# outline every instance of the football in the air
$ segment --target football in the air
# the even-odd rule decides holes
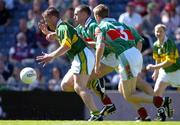
[[[32,68],[30,67],[26,67],[22,69],[20,73],[20,78],[22,81],[23,82],[29,84],[34,82],[37,78],[37,74],[35,70]]]

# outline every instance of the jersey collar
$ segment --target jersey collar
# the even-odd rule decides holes
[[[85,24],[85,28],[87,28],[91,21],[92,20],[90,16],[86,21]]]
[[[57,28],[62,22],[62,21],[63,20],[59,19],[56,25]]]
[[[159,47],[163,46],[166,41],[167,43],[168,37],[166,35],[164,38],[163,44],[161,46],[159,39],[158,41],[158,45]]]

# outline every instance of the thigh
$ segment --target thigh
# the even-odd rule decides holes
[[[98,78],[101,78],[114,70],[114,68],[106,65],[102,63],[101,62],[100,67],[99,72],[100,70],[99,74],[95,74],[94,69],[90,76],[90,81]]]
[[[64,77],[61,83],[61,89],[64,91],[74,91],[74,83],[73,72],[70,70],[69,70]]]
[[[162,81],[156,81],[154,89],[154,95],[157,96],[162,96],[163,94],[166,89],[170,84],[167,83]]]
[[[82,88],[87,88],[87,84],[90,76],[89,75],[81,74],[73,74],[74,82],[74,87],[77,88],[75,87]]]
[[[127,98],[134,93],[135,93],[136,89],[136,82],[137,78],[136,77],[129,80],[125,80],[123,81],[121,80],[119,84],[119,88],[118,86],[120,92],[122,93],[125,98]]]

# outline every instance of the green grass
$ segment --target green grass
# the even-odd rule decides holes
[[[41,120],[43,121],[37,120],[31,120],[33,121],[29,120],[2,120],[1,122],[0,120],[0,125],[180,125],[180,121],[178,122],[179,121],[167,122],[154,122],[156,121],[150,122],[143,122],[127,121],[104,121],[98,122],[100,121],[95,122],[81,121],[63,121],[57,120],[59,121],[53,120],[55,121]]]

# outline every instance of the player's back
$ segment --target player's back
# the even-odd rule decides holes
[[[108,48],[109,49],[115,53],[119,55],[120,54],[126,50],[134,46],[135,46],[135,38],[132,33],[130,28],[126,25],[122,23],[120,23],[111,18],[104,18],[99,25],[100,29],[102,33],[103,40],[106,45],[107,50],[108,52]]]

